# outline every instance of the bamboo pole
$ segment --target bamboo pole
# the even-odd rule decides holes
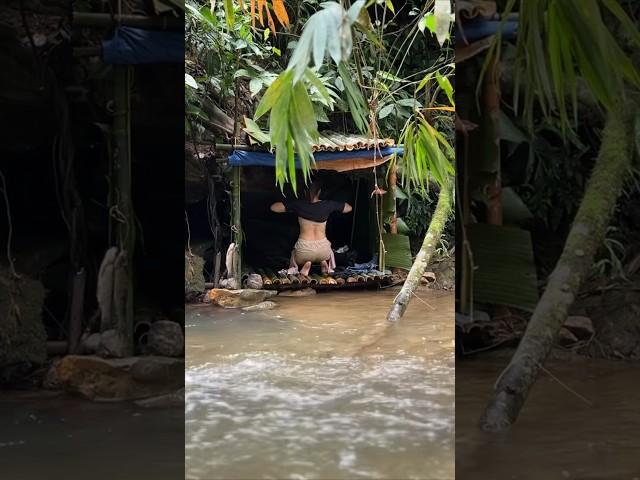
[[[221,252],[217,252],[215,258],[214,268],[213,287],[215,288],[219,288],[220,279],[221,257]]]
[[[441,188],[436,208],[422,246],[415,260],[404,284],[401,290],[396,297],[390,310],[387,316],[387,320],[391,322],[396,322],[402,317],[415,291],[420,284],[420,280],[425,271],[427,266],[435,251],[436,245],[441,236],[451,212],[452,208],[452,185],[446,185]]]
[[[590,273],[595,255],[604,240],[608,226],[632,163],[634,138],[634,105],[623,105],[610,111],[604,128],[601,147],[583,198],[561,256],[549,279],[548,285],[538,303],[517,350],[508,366],[500,375],[496,383],[494,393],[480,421],[481,429],[495,431],[507,429],[515,422],[531,388],[537,379],[545,361],[576,297],[583,282]]]
[[[242,249],[242,242],[243,240],[241,224],[241,167],[233,167],[232,196],[232,229],[235,243],[237,250],[237,254],[235,257],[235,263],[234,268],[236,284],[240,287],[241,285]]]
[[[124,252],[122,264],[122,280],[120,301],[125,304],[119,307],[123,318],[118,318],[118,330],[123,338],[124,346],[124,355],[128,356],[133,354],[134,346],[133,332],[134,312],[133,265],[135,242],[135,224],[132,197],[131,155],[130,142],[130,88],[129,83],[130,67],[123,65],[114,65],[114,107],[113,132],[115,148],[114,155],[114,171],[116,175],[117,192],[116,199],[116,207],[121,220],[117,224],[117,233],[120,252]]]

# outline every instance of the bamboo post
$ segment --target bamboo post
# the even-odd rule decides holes
[[[241,167],[233,167],[232,194],[232,216],[232,230],[237,251],[234,268],[236,282],[239,287],[241,286],[242,266],[242,240],[243,242],[241,223]]]
[[[133,285],[133,263],[135,243],[134,216],[132,197],[132,185],[130,139],[130,90],[129,83],[130,67],[125,65],[114,65],[114,105],[113,134],[115,147],[114,154],[114,172],[116,176],[117,194],[115,199],[118,218],[117,227],[117,234],[120,251],[125,253],[124,269],[126,274],[124,279],[125,285],[121,285],[123,292],[122,300],[125,304],[121,306],[124,318],[118,318],[119,328],[125,344],[124,355],[132,355],[134,350],[133,337],[134,308]]]
[[[562,253],[530,320],[525,333],[512,360],[496,381],[493,395],[480,421],[481,428],[490,431],[500,431],[509,428],[516,420],[534,383],[543,369],[543,365],[554,344],[555,338],[564,323],[582,284],[591,271],[595,255],[605,238],[607,229],[633,159],[634,120],[636,112],[633,105],[622,105],[622,108],[613,108],[609,113],[603,133],[600,150],[581,203]]]
[[[82,326],[84,318],[84,307],[86,283],[86,270],[82,267],[79,271],[75,273],[73,281],[73,293],[71,301],[69,335],[69,352],[73,354],[77,353],[82,332]]]
[[[394,205],[394,212],[390,222],[390,234],[398,234],[397,223],[397,207],[396,203],[397,173],[397,167],[394,160],[394,163],[390,166],[389,175],[389,191],[392,196]]]
[[[221,252],[217,252],[215,256],[213,284],[214,288],[219,288],[220,277],[221,257]]]

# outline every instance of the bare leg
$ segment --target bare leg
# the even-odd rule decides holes
[[[301,270],[300,271],[301,274],[305,276],[308,276],[312,265],[310,261],[307,261],[303,266]]]
[[[329,274],[334,272],[330,265],[327,261],[322,261],[320,265],[321,265],[321,270],[323,274]]]

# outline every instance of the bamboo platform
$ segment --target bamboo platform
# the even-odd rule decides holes
[[[256,273],[262,276],[264,289],[280,291],[305,289],[306,288],[312,288],[319,291],[361,288],[379,288],[393,283],[394,277],[392,274],[386,275],[377,275],[357,274],[349,275],[342,273],[335,275],[320,275],[314,274],[307,277],[302,275],[293,275],[281,276],[270,271],[266,271],[258,269]]]

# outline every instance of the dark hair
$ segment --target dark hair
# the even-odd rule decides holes
[[[318,195],[322,187],[322,183],[320,179],[314,179],[307,187],[305,190],[305,195],[307,199],[307,200],[311,201],[312,199]]]

